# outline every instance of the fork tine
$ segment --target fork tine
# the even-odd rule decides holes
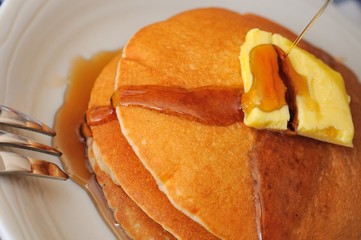
[[[52,179],[58,179],[65,180],[70,177],[65,173],[55,164],[47,161],[34,159],[15,153],[3,151],[0,150],[0,174],[17,174],[51,178]],[[16,110],[6,106],[0,105],[0,125],[5,125],[20,128],[37,132],[51,136],[55,136],[55,131],[43,123],[36,119]],[[50,146],[37,142],[26,137],[14,134],[0,129],[0,146],[7,146],[21,148],[44,153],[56,156],[60,156],[62,153],[56,149]]]
[[[16,127],[38,132],[48,135],[53,136],[55,136],[55,132],[54,130],[38,120],[23,113],[12,108],[2,105],[0,105],[0,124]]]
[[[38,177],[42,177],[61,180],[66,180],[70,177],[60,169],[56,164],[42,160],[33,159],[33,158],[26,157],[22,155],[10,152],[0,151],[0,174],[17,174],[33,176]]]
[[[21,148],[32,150],[52,155],[56,156],[60,156],[62,153],[58,150],[50,146],[37,142],[25,137],[17,135],[1,130],[0,131],[0,146],[7,146]]]

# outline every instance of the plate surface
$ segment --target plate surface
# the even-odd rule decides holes
[[[49,125],[53,124],[55,114],[62,103],[67,84],[67,76],[71,67],[72,60],[79,56],[88,58],[101,51],[119,49],[141,27],[159,20],[165,19],[183,10],[206,6],[220,6],[240,12],[252,12],[269,18],[286,26],[295,32],[300,32],[323,3],[321,0],[242,0],[238,1],[216,0],[195,1],[191,0],[178,1],[174,0],[114,0],[100,1],[96,0],[62,1],[38,0],[27,1],[19,0],[4,1],[0,9],[0,87],[0,104],[4,104],[33,115]],[[114,239],[113,235],[100,217],[86,192],[71,181],[62,182],[40,179],[0,176],[0,239],[4,240],[17,239]],[[334,8],[330,7],[307,34],[305,38],[346,63],[361,80],[361,69],[359,65],[359,59],[361,55],[361,31],[341,16]],[[50,142],[49,138],[38,137],[39,140]],[[49,159],[59,164],[59,159]]]

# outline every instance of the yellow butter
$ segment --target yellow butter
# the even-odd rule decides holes
[[[287,130],[287,124],[290,117],[288,106],[284,104],[284,106],[278,109],[274,109],[273,111],[265,112],[258,107],[253,108],[249,113],[245,112],[244,123],[248,126],[260,129],[265,129],[263,128],[278,130]],[[267,44],[273,44],[273,35],[270,33],[258,30],[259,29],[253,29],[246,34],[246,39],[244,43],[241,47],[240,59],[242,72],[242,76],[244,87],[244,93],[246,93],[250,90],[253,83],[253,77],[251,72],[250,59],[250,54],[253,48],[260,45]]]
[[[297,134],[315,139],[345,146],[351,147],[354,134],[354,128],[349,104],[350,98],[347,94],[341,74],[335,71],[322,61],[303,49],[296,47],[290,53],[288,57],[294,70],[306,80],[306,93],[300,91],[296,94],[297,118],[298,124],[295,130]],[[251,89],[253,82],[250,63],[250,53],[253,48],[259,45],[266,44],[271,44],[280,48],[285,52],[291,47],[292,42],[278,34],[274,34],[257,29],[252,29],[247,33],[245,42],[241,47],[240,60],[245,94]],[[268,129],[285,130],[290,117],[288,106],[285,106],[270,112],[265,112],[257,108],[245,115],[244,123],[249,126],[261,129]]]

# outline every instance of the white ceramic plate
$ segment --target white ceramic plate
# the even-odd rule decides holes
[[[241,12],[252,12],[265,16],[285,25],[296,32],[300,32],[312,16],[324,2],[320,0],[241,0],[237,1],[217,0],[206,0],[202,1],[186,0],[179,1],[175,0],[108,0],[104,1],[94,0],[52,0],[6,0],[0,9],[0,104],[4,104],[33,115],[50,125],[53,125],[54,115],[62,103],[65,90],[67,76],[73,59],[78,56],[90,57],[100,51],[119,49],[141,27],[155,21],[164,19],[182,10],[203,6],[221,6]],[[61,182],[38,179],[0,176],[0,238],[4,240],[17,239],[113,239],[114,237],[102,220],[86,193],[72,181]],[[361,69],[359,63],[361,52],[361,33],[358,27],[354,26],[342,17],[331,6],[306,36],[308,40],[340,58],[361,78]],[[50,159],[58,164],[58,159]],[[40,140],[51,142],[48,138]]]

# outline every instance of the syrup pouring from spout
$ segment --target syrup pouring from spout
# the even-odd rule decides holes
[[[314,17],[311,20],[306,26],[293,43],[292,45],[284,55],[284,58],[286,58],[293,49],[300,41],[304,35],[311,27],[322,14],[329,5],[333,0],[327,0],[321,7]]]

